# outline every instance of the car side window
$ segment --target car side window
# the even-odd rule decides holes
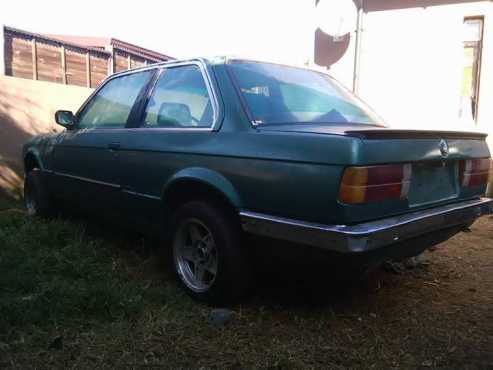
[[[157,81],[147,105],[145,113],[143,127],[148,128],[204,128],[211,127],[213,123],[213,115],[212,102],[201,71],[199,67],[195,65],[186,65],[188,66],[172,67],[163,70]]]
[[[150,77],[153,71],[146,71],[135,73],[114,78],[106,83],[88,103],[78,118],[78,128],[120,128],[125,127],[133,106],[140,92],[146,84]]]

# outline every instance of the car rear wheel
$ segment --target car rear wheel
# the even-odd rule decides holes
[[[233,303],[246,294],[251,280],[251,271],[248,257],[241,246],[241,231],[239,225],[224,207],[206,201],[193,201],[182,205],[174,215],[173,257],[174,267],[179,281],[187,293],[196,299],[211,304]]]
[[[28,215],[30,216],[49,217],[54,215],[54,208],[48,192],[44,184],[39,170],[35,169],[27,174],[24,181],[24,201],[26,210]]]

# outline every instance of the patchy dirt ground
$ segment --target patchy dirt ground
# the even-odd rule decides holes
[[[264,287],[247,303],[234,307],[232,319],[223,327],[217,328],[209,323],[210,308],[191,301],[177,290],[169,271],[164,271],[156,256],[128,250],[128,239],[106,233],[87,231],[103,241],[103,247],[110,249],[116,263],[126,271],[126,279],[143,281],[145,286],[166,286],[172,293],[164,298],[160,304],[144,304],[141,314],[134,318],[105,322],[91,322],[81,325],[64,323],[63,319],[45,329],[25,328],[19,331],[11,342],[0,342],[0,367],[29,368],[244,368],[407,369],[493,369],[493,217],[484,217],[472,227],[472,232],[459,234],[436,250],[426,254],[424,262],[416,268],[396,272],[380,270],[372,274],[366,282],[337,294],[331,289],[319,289],[320,294],[329,298],[323,303],[314,304],[304,299],[303,287],[288,284],[279,292]]]

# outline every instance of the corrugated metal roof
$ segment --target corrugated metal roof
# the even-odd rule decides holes
[[[87,45],[84,45],[66,40],[66,41],[55,38],[49,35],[40,34],[18,29],[8,26],[4,26],[5,32],[9,33],[14,34],[21,37],[31,39],[35,38],[35,39],[60,46],[62,45],[66,46],[70,48],[81,50],[85,52],[89,51],[90,52],[98,54],[103,54],[107,57],[110,53],[103,49],[95,47],[91,47]]]
[[[65,42],[69,42],[92,48],[104,49],[111,46],[124,52],[157,62],[176,59],[167,55],[123,41],[114,38],[81,36],[65,35],[46,35],[46,36]]]
[[[169,56],[158,52],[132,44],[127,42],[112,38],[110,44],[116,48],[128,51],[129,53],[136,54],[142,56],[146,58],[156,59],[156,61],[174,60],[175,58]]]
[[[174,60],[175,58],[137,45],[113,38],[67,35],[41,34],[18,29],[12,27],[4,26],[4,29],[8,32],[16,34],[25,38],[34,38],[57,45],[61,45],[62,44],[69,47],[97,53],[109,54],[108,48],[112,47],[125,53],[140,57],[144,59],[159,62],[171,60]]]
[[[59,40],[63,42],[69,42],[83,46],[88,47],[100,48],[104,49],[104,47],[111,44],[111,38],[99,37],[76,36],[70,35],[46,34],[46,36]]]

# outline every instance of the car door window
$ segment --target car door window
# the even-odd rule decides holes
[[[78,128],[118,128],[125,127],[134,103],[153,72],[154,71],[144,71],[146,72],[135,73],[114,78],[107,82],[88,103],[78,118]]]
[[[213,112],[212,103],[201,71],[199,67],[195,65],[186,65],[188,66],[173,67],[163,70],[155,86],[147,105],[144,120],[143,127],[150,128],[204,128],[211,127],[213,123]]]

